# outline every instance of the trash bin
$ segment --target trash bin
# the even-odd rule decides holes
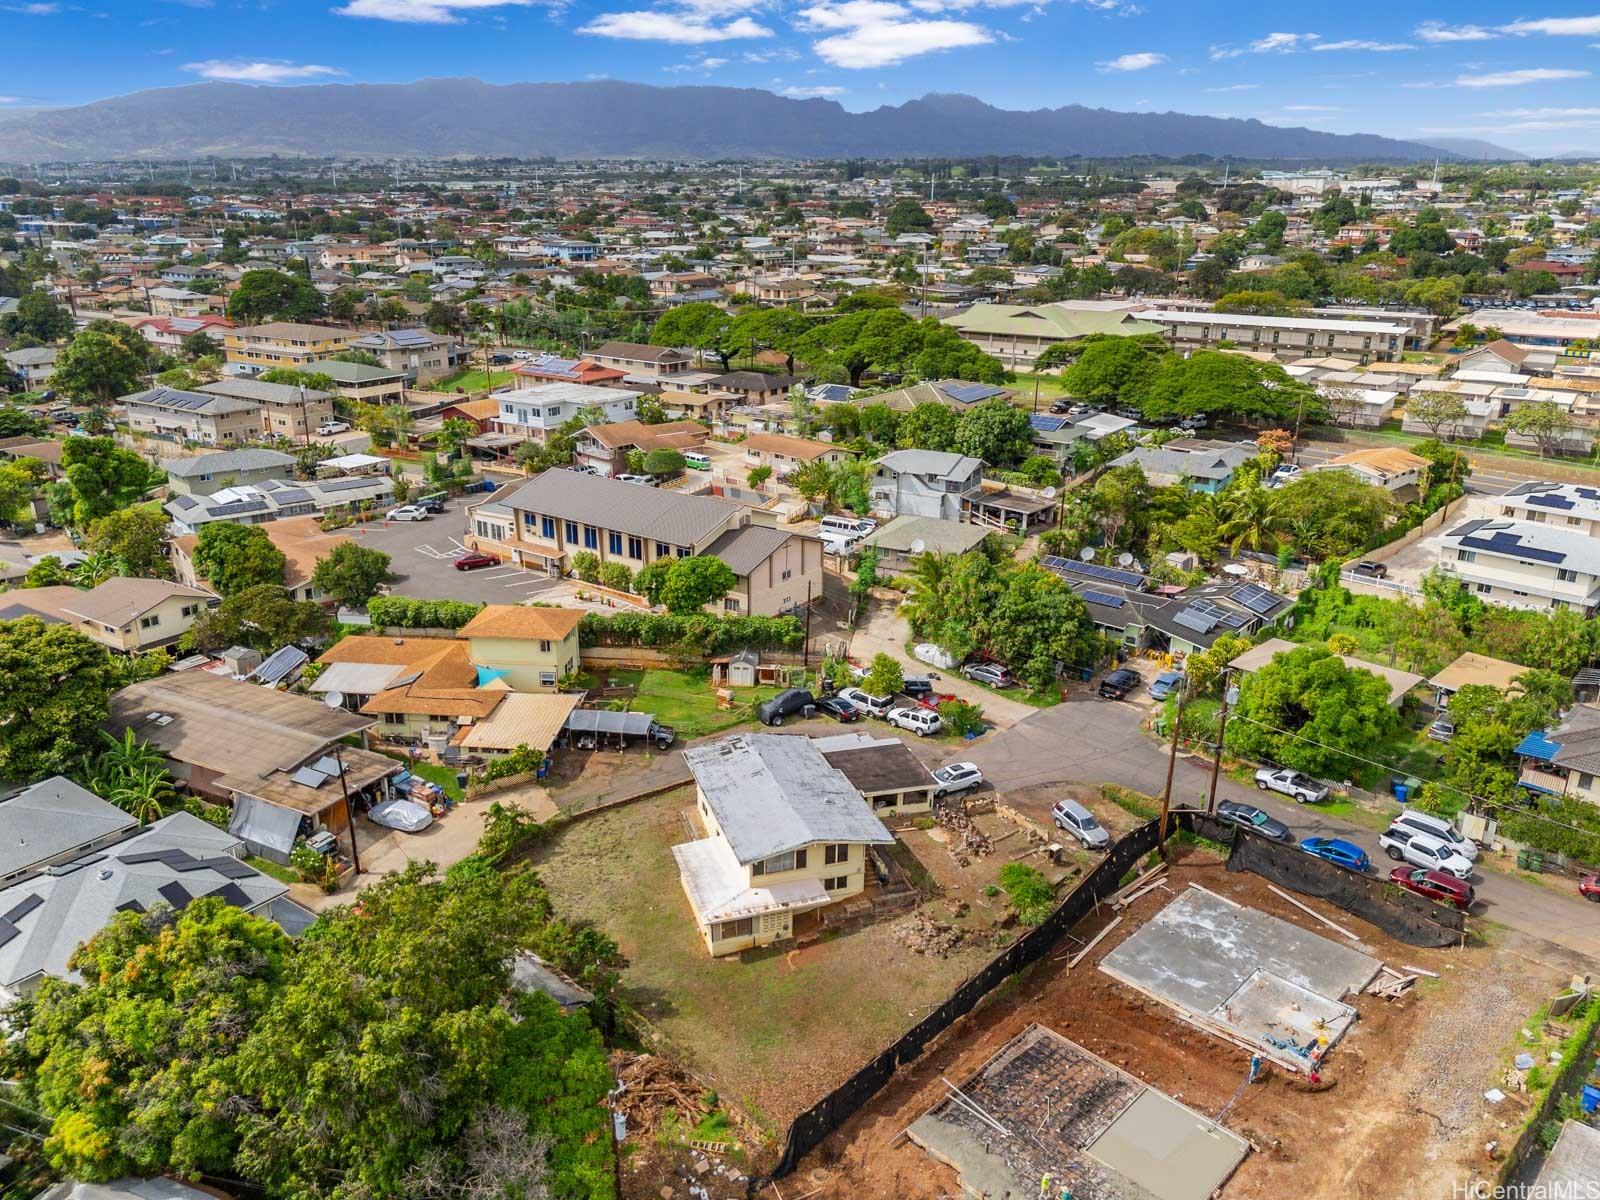
[[[1405,779],[1404,784],[1406,795],[1409,799],[1414,801],[1417,797],[1422,787],[1422,782],[1419,778],[1412,776]]]
[[[1600,1110],[1600,1084],[1592,1083],[1585,1083],[1580,1094],[1580,1104],[1583,1112],[1592,1114]]]
[[[1389,782],[1392,795],[1399,799],[1403,799],[1405,792],[1405,778],[1397,775],[1389,775]]]

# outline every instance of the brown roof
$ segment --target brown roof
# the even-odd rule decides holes
[[[662,447],[680,449],[702,444],[709,438],[709,431],[697,421],[687,420],[661,423],[652,425],[636,420],[629,420],[587,427],[584,432],[602,445],[613,450],[626,446],[647,451]]]
[[[477,687],[477,673],[464,642],[443,638],[391,638],[379,636],[353,636],[342,639],[317,659],[322,663],[343,662],[407,667],[410,671],[396,679],[396,685],[374,695],[361,709],[364,714],[409,713],[480,719],[492,713],[507,693]]]
[[[1478,348],[1477,351],[1467,351],[1468,354],[1486,350],[1492,352],[1506,361],[1516,365],[1523,363],[1528,356],[1530,351],[1516,345],[1501,337]]]
[[[457,633],[458,638],[484,637],[489,638],[561,640],[578,627],[583,615],[581,610],[527,605],[488,605]]]
[[[689,357],[682,352],[670,347],[662,347],[618,341],[609,341],[590,353],[590,357],[606,357],[637,361],[659,362],[668,361],[678,361]]]
[[[473,400],[464,400],[448,405],[444,412],[455,411],[470,419],[477,420],[486,420],[495,417],[499,410],[499,402],[494,396]]]
[[[63,608],[70,614],[105,625],[120,627],[131,622],[167,600],[175,597],[208,601],[218,599],[211,592],[169,581],[128,577],[113,577],[86,591],[78,591],[77,598],[63,601]]]
[[[773,433],[756,433],[748,436],[743,443],[746,449],[781,455],[805,461],[811,461],[843,448],[831,443]]]
[[[308,515],[284,518],[259,525],[268,538],[285,556],[285,586],[292,589],[309,583],[317,563],[340,545],[355,541],[350,535],[334,532],[324,532],[315,517]],[[173,547],[192,562],[195,549],[198,543],[198,535],[190,534],[173,540]]]

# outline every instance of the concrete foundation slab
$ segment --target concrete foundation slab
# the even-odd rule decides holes
[[[1249,1150],[1243,1140],[1159,1092],[1147,1088],[1088,1149],[1089,1154],[1144,1191],[1163,1200],[1204,1200],[1232,1174]]]

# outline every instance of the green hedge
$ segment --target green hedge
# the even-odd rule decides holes
[[[799,650],[804,642],[804,627],[795,617],[721,616],[706,614],[681,615],[625,612],[613,614],[586,613],[580,625],[580,645],[584,647],[645,647],[702,655],[729,653],[741,649],[772,650]]]
[[[450,600],[428,600],[399,596],[373,597],[367,607],[368,615],[374,626],[409,628],[437,628],[460,629],[483,609],[483,604]]]

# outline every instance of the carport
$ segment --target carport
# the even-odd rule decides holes
[[[598,747],[602,737],[615,737],[617,747],[621,748],[628,737],[648,738],[656,724],[654,714],[593,709],[575,709],[566,719],[563,728],[570,742],[583,735],[591,735]]]

